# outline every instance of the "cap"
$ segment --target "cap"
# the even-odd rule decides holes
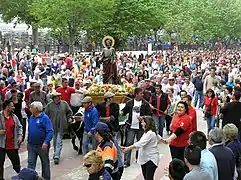
[[[110,130],[107,124],[103,122],[98,122],[95,127],[90,130],[93,132],[97,131],[102,132],[110,132]]]
[[[12,177],[12,180],[37,180],[38,178],[38,174],[35,170],[27,168],[24,168],[24,170],[23,168],[17,176]]]
[[[58,92],[53,92],[52,95],[52,97],[59,96],[62,94]]]
[[[92,102],[92,98],[90,96],[86,96],[82,101],[82,103],[87,103]]]
[[[110,98],[115,96],[115,94],[111,92],[107,92],[104,94],[104,98]]]

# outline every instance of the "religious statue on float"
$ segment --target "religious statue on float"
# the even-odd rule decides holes
[[[117,69],[116,61],[117,57],[114,47],[115,42],[114,38],[110,36],[103,37],[102,44],[104,47],[102,54],[102,56],[101,60],[103,64],[103,84],[118,84]]]

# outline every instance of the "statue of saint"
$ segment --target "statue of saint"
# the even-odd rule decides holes
[[[102,58],[101,58],[103,65],[103,84],[117,84],[118,82],[117,73],[116,56],[115,50],[113,46],[114,46],[115,42],[113,38],[111,36],[107,36],[103,38],[102,43],[104,47],[102,54]]]

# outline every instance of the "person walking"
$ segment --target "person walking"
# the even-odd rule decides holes
[[[13,102],[9,100],[5,100],[3,103],[3,111],[0,112],[0,180],[4,180],[4,165],[6,153],[9,158],[11,162],[16,173],[20,173],[20,160],[18,150],[23,138],[23,129],[21,124],[16,115],[13,114],[14,109],[14,105]]]
[[[154,175],[159,163],[159,156],[158,145],[157,147],[160,138],[157,133],[156,130],[155,121],[149,116],[142,116],[144,117],[140,117],[141,125],[142,123],[142,128],[144,129],[144,133],[140,140],[132,145],[127,147],[121,147],[121,149],[125,152],[127,152],[133,149],[139,149],[138,163],[141,165],[142,171],[143,176],[145,180],[153,180]]]
[[[143,130],[140,122],[139,119],[140,116],[151,115],[151,109],[149,103],[143,99],[143,90],[140,88],[135,88],[134,93],[135,97],[134,99],[127,102],[125,106],[121,111],[121,115],[125,115],[129,114],[128,119],[126,122],[127,126],[127,138],[126,136],[127,141],[126,146],[130,146],[133,145],[136,136],[138,142],[140,140],[144,132]],[[130,166],[131,156],[131,149],[130,151],[126,152],[124,156],[124,167],[126,168]]]
[[[46,107],[45,112],[49,117],[51,120],[53,127],[54,133],[53,137],[54,155],[54,162],[55,164],[59,164],[59,161],[62,149],[63,144],[62,141],[64,132],[68,131],[68,123],[72,122],[72,118],[71,118],[73,115],[72,111],[70,107],[66,101],[61,100],[61,94],[57,92],[56,92],[52,94],[53,100],[52,102],[48,103]]]
[[[99,115],[97,110],[93,104],[92,103],[92,98],[88,96],[87,96],[83,99],[82,103],[84,108],[85,108],[83,120],[84,120],[84,126],[83,143],[83,153],[86,154],[89,152],[89,145],[90,141],[92,144],[92,148],[93,150],[96,149],[97,145],[97,142],[95,137],[93,131],[90,130],[95,127],[99,121]]]
[[[208,129],[207,132],[209,133],[211,129],[213,129],[215,127],[216,119],[218,119],[217,115],[218,111],[218,100],[216,96],[215,95],[214,91],[212,89],[208,89],[206,93],[207,96],[204,98],[204,102],[205,110],[204,112],[206,121],[207,121],[207,125]]]
[[[110,129],[107,124],[102,122],[98,122],[96,126],[91,130],[94,132],[97,142],[99,143],[96,150],[100,153],[103,159],[104,163],[104,168],[110,173],[113,180],[119,180],[118,163],[118,155],[117,150],[113,142],[113,140],[111,134]]]
[[[184,150],[187,145],[188,145],[189,135],[192,131],[192,122],[190,117],[188,114],[189,108],[188,110],[188,105],[186,102],[182,101],[181,101],[179,102],[178,102],[176,110],[176,115],[173,117],[170,129],[171,129],[172,133],[168,138],[162,140],[164,143],[169,144],[172,159],[176,158],[181,160],[184,161]]]
[[[164,93],[162,90],[162,85],[156,85],[155,88],[155,93],[153,93],[149,101],[151,108],[153,112],[153,118],[155,121],[156,126],[158,134],[161,136],[163,136],[163,130],[165,126],[165,118],[167,114],[167,112],[171,104],[171,103],[168,97],[168,94]]]
[[[43,107],[44,108],[45,108],[48,102],[47,96],[46,92],[42,91],[41,88],[41,84],[39,83],[35,83],[34,86],[34,90],[35,91],[31,92],[29,100],[29,104],[30,104],[35,101],[40,101],[42,103]]]
[[[53,135],[53,130],[52,126],[51,121],[47,115],[43,112],[43,106],[41,102],[37,101],[33,102],[32,102],[30,106],[30,110],[32,114],[29,120],[28,127],[28,143],[27,147],[28,153],[28,168],[33,169],[35,170],[36,166],[37,157],[39,156],[41,161],[42,171],[42,177],[46,180],[50,180],[51,178],[50,166],[49,155],[50,143],[52,139]]]

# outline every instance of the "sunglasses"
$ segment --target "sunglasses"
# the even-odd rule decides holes
[[[89,168],[93,165],[91,164],[85,164],[83,165],[87,168]]]

